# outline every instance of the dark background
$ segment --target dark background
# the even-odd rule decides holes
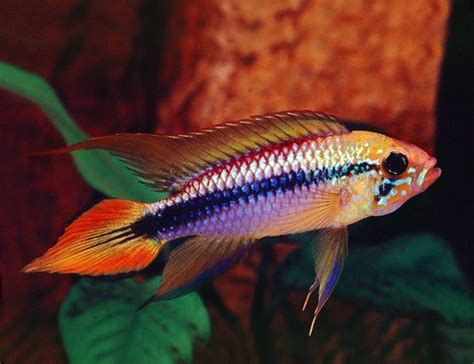
[[[437,104],[437,120],[438,124],[436,150],[440,165],[443,171],[443,176],[433,188],[440,204],[433,210],[433,221],[429,223],[429,228],[439,232],[449,241],[461,265],[468,276],[472,290],[474,282],[474,247],[473,243],[474,231],[474,215],[473,211],[474,189],[473,177],[474,173],[473,157],[474,131],[473,127],[474,115],[474,7],[471,1],[454,1],[448,34],[445,57],[442,68]]]
[[[42,75],[50,82],[79,125],[92,135],[102,135],[121,131],[142,132],[164,131],[179,132],[194,129],[206,121],[193,119],[192,109],[199,109],[202,99],[196,96],[205,86],[195,90],[176,112],[159,109],[162,105],[174,101],[167,96],[175,89],[170,74],[178,71],[167,64],[163,55],[170,38],[168,28],[173,9],[168,2],[144,0],[119,3],[81,1],[68,3],[32,1],[28,3],[32,9],[6,2],[0,6],[0,13],[7,14],[0,24],[0,59]],[[27,156],[29,152],[62,146],[63,141],[42,113],[33,104],[0,90],[0,148],[3,158],[3,171],[0,184],[2,194],[0,252],[4,306],[0,335],[14,336],[12,327],[19,328],[11,347],[19,346],[27,354],[53,343],[59,346],[56,328],[57,310],[74,277],[18,274],[22,266],[45,251],[57,238],[69,222],[104,196],[90,188],[81,178],[69,158],[33,159]],[[385,110],[377,110],[367,116],[354,115],[342,105],[342,116],[363,121],[384,130],[387,126],[394,135],[433,149],[444,175],[429,190],[393,214],[379,219],[373,219],[351,227],[351,246],[375,245],[399,235],[428,231],[441,235],[448,241],[462,270],[465,274],[472,290],[474,286],[473,253],[474,220],[473,211],[474,74],[474,7],[469,0],[452,1],[436,102],[436,136],[434,149],[430,137],[431,119],[415,113],[399,125],[389,118],[377,125],[377,118],[383,119]],[[276,251],[264,249],[258,251],[216,283],[217,291],[205,286],[201,292],[208,301],[221,306],[220,316],[239,317],[242,312],[259,312],[258,302],[252,306],[253,288],[265,285],[260,272],[283,258],[290,249],[283,248]],[[258,62],[258,55],[242,55],[242,67],[251,67]],[[347,303],[335,302],[333,316],[348,311]],[[295,307],[300,304],[304,292],[290,297]],[[240,98],[231,89],[222,91],[230,98]],[[280,89],[271,89],[268,97],[280,94]],[[214,325],[221,325],[221,317],[212,317]],[[202,362],[213,355],[200,352]],[[213,9],[200,9],[198,17]],[[63,358],[62,350],[57,348],[58,358]],[[25,347],[14,343],[35,343]],[[201,46],[190,43],[191,50]],[[343,94],[339,99],[343,105],[345,99]],[[327,111],[340,115],[337,109]],[[214,337],[212,349],[218,346]],[[250,110],[239,117],[256,112]],[[239,349],[240,342],[231,343]],[[280,108],[295,108],[284,104]],[[44,26],[48,21],[55,26]],[[43,355],[49,358],[50,350]],[[328,71],[328,78],[335,76]]]

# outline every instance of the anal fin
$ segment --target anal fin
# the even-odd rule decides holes
[[[173,250],[163,271],[163,276],[162,283],[154,296],[148,302],[164,299],[171,299],[185,294],[196,288],[203,281],[209,277],[217,275],[222,272],[232,264],[241,258],[255,239],[243,236],[229,237],[230,236],[221,237],[213,236],[209,237],[203,236],[197,236],[187,241]]]
[[[317,316],[328,299],[337,283],[342,271],[345,258],[347,254],[347,250],[348,232],[346,226],[341,228],[327,228],[318,231],[316,239],[313,245],[313,253],[315,268],[315,281],[310,287],[305,301],[303,307],[303,311],[306,307],[310,297],[315,290],[318,289],[318,302],[314,312],[313,319],[309,331],[309,335],[312,334]]]

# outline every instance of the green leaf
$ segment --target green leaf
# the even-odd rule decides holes
[[[347,258],[341,279],[335,290],[336,294],[358,299],[382,307],[390,307],[411,312],[419,310],[437,312],[448,322],[474,320],[473,303],[468,294],[468,285],[459,269],[449,248],[444,240],[429,234],[419,234],[395,239],[382,245],[351,250]],[[280,287],[305,289],[313,282],[314,276],[313,262],[309,244],[306,244],[311,237],[307,234],[297,238],[305,244],[285,259],[280,265],[276,278]]]
[[[462,362],[470,357],[474,343],[474,304],[469,294],[468,285],[455,260],[446,242],[440,238],[430,234],[419,234],[397,238],[381,245],[354,250],[350,249],[341,278],[333,294],[358,302],[359,307],[372,306],[387,312],[416,317],[419,315],[433,313],[437,315],[439,324],[436,328],[436,335],[443,335],[445,354],[455,362]],[[302,248],[289,255],[279,266],[276,277],[276,285],[286,291],[293,288],[306,290],[313,281],[314,275],[312,256],[309,244],[305,244],[310,238],[308,233],[297,238],[304,243]]]
[[[109,196],[117,198],[125,198],[148,202],[156,201],[167,195],[163,193],[158,193],[143,185],[135,175],[126,168],[125,164],[107,152],[101,151],[74,152],[73,158],[80,173],[91,186]],[[55,127],[61,134],[67,144],[76,143],[88,138],[87,134],[75,123],[60,101],[52,87],[40,76],[22,70],[6,63],[0,61],[0,87],[16,94],[34,103],[44,112]]]
[[[79,363],[164,363],[191,362],[193,347],[196,340],[208,340],[210,333],[210,324],[207,311],[198,295],[195,292],[174,300],[154,302],[139,310],[140,305],[154,293],[161,279],[157,277],[139,285],[132,279],[114,282],[91,279],[82,279],[71,290],[61,308],[59,322],[60,330],[70,362],[74,364]]]
[[[468,285],[457,265],[451,252],[446,242],[440,238],[429,234],[419,234],[396,239],[389,243],[374,247],[358,250],[351,255],[346,264],[344,278],[340,283],[337,292],[341,294],[376,304],[380,306],[390,306],[405,311],[432,311],[441,315],[448,322],[465,321],[474,321],[474,308],[473,303],[468,294]]]

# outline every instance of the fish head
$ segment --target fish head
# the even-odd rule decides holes
[[[387,138],[383,149],[378,149],[379,157],[378,172],[375,178],[373,188],[372,216],[380,216],[388,214],[396,210],[411,198],[423,192],[437,180],[441,174],[441,169],[436,166],[437,160],[422,149],[414,145],[410,144],[391,138]]]

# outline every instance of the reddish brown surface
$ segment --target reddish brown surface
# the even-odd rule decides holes
[[[71,279],[67,276],[20,273],[21,268],[52,245],[68,223],[97,199],[96,193],[82,180],[69,158],[30,158],[27,153],[63,145],[63,141],[48,120],[33,104],[0,90],[0,146],[3,164],[0,189],[2,193],[1,214],[0,258],[2,270],[2,298],[0,328],[0,359],[8,363],[21,363],[28,362],[47,363],[64,362],[64,354],[56,333],[58,303],[65,295]],[[0,1],[0,59],[41,75],[52,83],[78,123],[91,134],[95,135],[135,129],[143,120],[142,85],[136,81],[136,68],[126,66],[133,57],[132,49],[136,28],[135,8],[138,1],[120,2],[95,2],[59,1]]]
[[[160,129],[177,129],[184,123],[187,129],[194,129],[200,126],[277,110],[309,108],[329,112],[344,118],[362,121],[379,127],[398,137],[428,149],[432,148],[435,128],[434,106],[449,7],[448,0],[414,1],[379,0],[363,1],[304,0],[285,1],[257,0],[236,1],[226,0],[193,0],[178,2],[172,17],[170,37],[162,80],[170,89],[160,104],[159,112],[162,122]]]
[[[316,332],[309,339],[307,335],[308,326],[311,320],[311,312],[302,312],[292,303],[286,302],[275,312],[268,331],[260,332],[260,336],[267,340],[267,345],[272,345],[273,357],[268,357],[263,362],[254,338],[258,330],[247,322],[240,320],[236,323],[226,322],[220,314],[210,307],[211,320],[213,327],[211,341],[204,347],[198,348],[194,358],[195,363],[247,363],[275,362],[288,364],[295,363],[322,363],[339,364],[356,362],[367,363],[413,364],[429,362],[429,352],[437,349],[430,338],[430,327],[434,322],[432,317],[421,317],[417,318],[400,316],[396,317],[392,314],[354,306],[353,303],[345,302],[333,297],[327,304],[316,325]],[[296,302],[304,300],[304,294],[291,294],[289,302]]]
[[[134,98],[122,93],[121,83],[125,74],[125,65],[131,57],[132,42],[135,30],[134,2],[123,3],[113,6],[96,4],[82,11],[75,1],[57,2],[30,1],[28,5],[13,1],[2,1],[0,8],[0,59],[4,60],[41,75],[52,81],[66,105],[80,125],[91,134],[101,134],[130,129],[142,109],[137,100],[140,93],[140,85],[136,84]],[[68,158],[28,158],[26,153],[62,145],[62,141],[47,119],[33,104],[0,90],[0,105],[2,125],[1,142],[2,154],[6,163],[1,181],[4,198],[2,207],[2,261],[7,261],[4,286],[7,300],[20,298],[33,292],[50,289],[49,284],[56,286],[57,282],[65,282],[68,278],[43,275],[26,275],[18,273],[22,266],[53,243],[68,222],[82,210],[89,206],[94,192],[83,182]],[[79,49],[72,53],[72,44]]]
[[[58,304],[53,303],[49,295],[42,298],[36,297],[35,301],[23,301],[2,311],[0,317],[0,359],[2,363],[11,364],[36,363],[47,364],[66,363],[66,357],[57,328],[57,320]]]

